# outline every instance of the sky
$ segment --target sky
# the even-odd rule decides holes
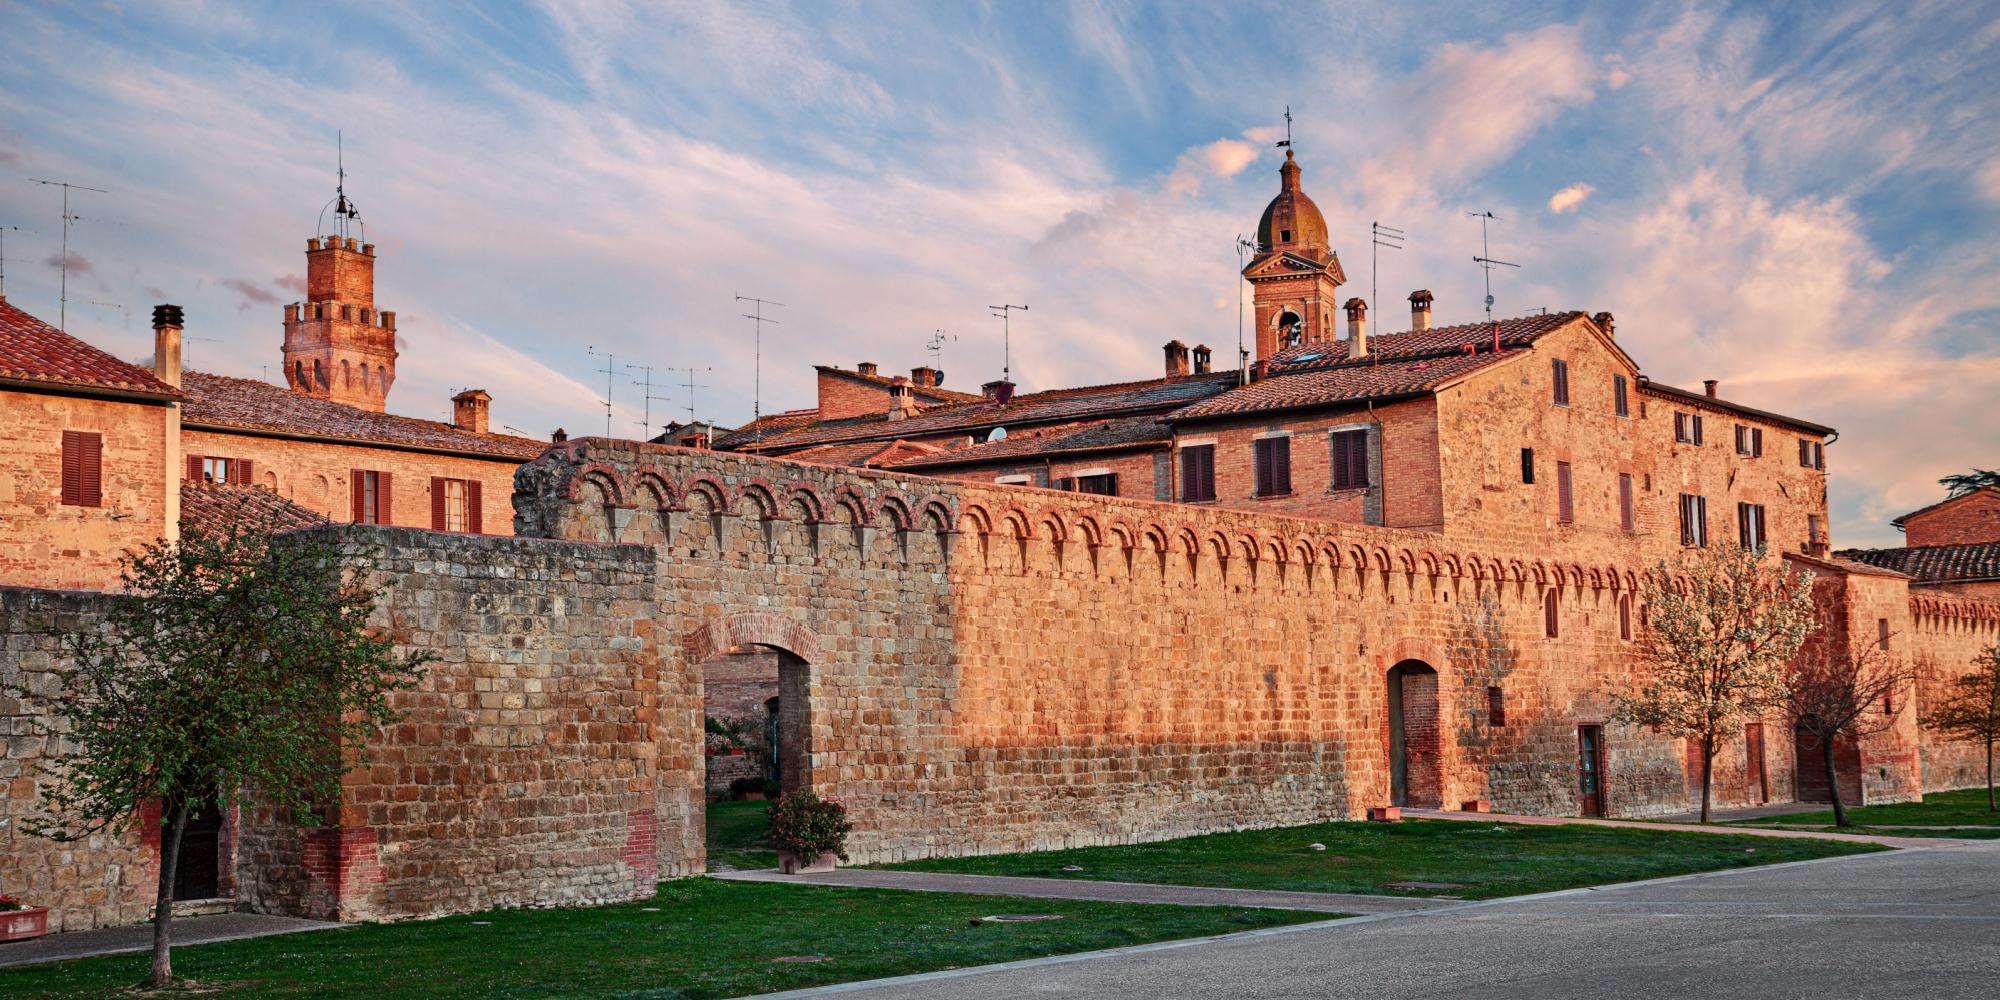
[[[1986,3],[1782,4],[1192,3],[670,3],[411,4],[0,3],[0,218],[9,301],[55,321],[63,262],[61,192],[34,178],[104,189],[70,197],[67,324],[73,333],[134,361],[150,355],[150,306],[184,306],[189,367],[277,381],[282,305],[302,297],[303,249],[334,192],[337,133],[344,136],[347,188],[378,248],[377,304],[398,312],[400,358],[391,411],[444,419],[457,388],[490,390],[495,422],[533,436],[604,431],[608,356],[614,434],[688,416],[691,372],[695,415],[733,425],[753,414],[813,405],[813,364],[942,367],[946,386],[974,391],[1008,364],[1024,390],[1156,376],[1162,342],[1208,343],[1226,360],[1240,325],[1237,241],[1275,192],[1288,106],[1305,188],[1325,213],[1353,295],[1379,299],[1377,330],[1396,330],[1410,289],[1433,289],[1439,325],[1483,318],[1478,212],[1492,211],[1491,255],[1522,265],[1494,275],[1498,315],[1572,309],[1615,313],[1618,340],[1651,378],[1688,387],[1714,377],[1723,397],[1840,428],[1828,452],[1835,545],[1897,545],[1890,518],[1941,498],[1938,476],[2000,461],[2000,9]],[[1371,265],[1372,221],[1401,227],[1408,245]],[[738,294],[774,300],[760,349]],[[1004,357],[996,303],[1022,304]]]

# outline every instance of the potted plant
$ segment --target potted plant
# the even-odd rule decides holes
[[[29,906],[15,896],[0,894],[0,941],[28,940],[44,936],[47,932],[47,908]]]
[[[844,849],[845,839],[851,827],[844,807],[836,801],[822,799],[808,790],[786,795],[774,801],[770,809],[770,841],[778,847],[780,870],[787,874],[831,871],[837,860],[848,860]]]

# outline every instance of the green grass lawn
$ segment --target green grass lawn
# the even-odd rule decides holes
[[[922,860],[881,867],[913,870],[1229,887],[1479,899],[1881,850],[1872,844],[1576,825],[1526,826],[1468,822],[1412,820],[1394,824],[1340,822],[1270,830],[1231,832],[1152,843],[1006,855]],[[1391,889],[1398,882],[1455,883],[1453,888]],[[1082,867],[1080,872],[1062,871],[1069,864]],[[1309,849],[1316,842],[1326,846],[1324,852]]]
[[[768,828],[768,801],[722,801],[708,803],[706,838],[709,871],[774,868],[777,864],[776,851],[765,838]]]
[[[698,878],[666,883],[652,902],[560,910],[513,910],[189,947],[175,950],[175,973],[232,997],[600,997],[693,998],[726,997],[1327,919],[1329,914],[1289,911],[1031,900],[935,893],[732,882]],[[144,980],[150,957],[136,953],[0,972],[0,997],[102,997]],[[1063,914],[1051,922],[970,925],[975,917],[1006,913]],[[826,956],[826,962],[776,962],[786,956]]]
[[[1846,809],[1851,831],[1894,835],[2000,839],[2000,812],[1989,811],[1984,787],[1928,794],[1921,802],[1874,805]],[[1830,808],[1824,811],[1788,814],[1732,822],[1726,825],[1822,829],[1833,829],[1834,815]],[[1973,829],[1923,829],[1927,827],[1969,827]]]

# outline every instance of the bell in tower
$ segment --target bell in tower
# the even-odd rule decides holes
[[[1336,340],[1337,289],[1345,280],[1336,254],[1331,250],[1325,217],[1299,184],[1302,170],[1289,147],[1280,169],[1281,189],[1265,209],[1257,230],[1258,254],[1244,267],[1244,278],[1252,283],[1256,332],[1256,358],[1260,361],[1289,348]]]

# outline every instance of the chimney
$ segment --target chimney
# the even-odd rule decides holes
[[[1433,294],[1428,289],[1421,289],[1411,293],[1409,297],[1412,312],[1411,329],[1416,332],[1430,329]]]
[[[912,385],[909,380],[897,377],[890,388],[890,401],[887,416],[890,421],[899,421],[907,418],[915,412]]]
[[[488,433],[488,409],[491,397],[485,390],[469,389],[452,396],[455,427],[460,430],[482,435]]]
[[[918,387],[937,387],[941,382],[942,374],[939,370],[926,366],[922,366],[911,369],[911,382]]]
[[[1193,350],[1193,370],[1196,375],[1205,375],[1212,372],[1212,351],[1205,345],[1197,345]]]
[[[1344,305],[1348,320],[1348,357],[1354,358],[1367,356],[1367,304],[1361,297],[1351,297]]]
[[[1176,339],[1164,344],[1165,364],[1165,376],[1170,379],[1186,376],[1189,372],[1189,350],[1184,343]]]
[[[1007,404],[1014,395],[1015,384],[1010,381],[1002,379],[985,383],[982,387],[983,396],[986,400],[1001,404]]]
[[[857,373],[867,376],[876,376],[879,368],[875,362],[859,362],[856,367]]]
[[[1705,392],[1708,397],[1713,398],[1717,396],[1718,381],[1713,379],[1703,380]]]
[[[1593,321],[1607,337],[1615,339],[1615,321],[1612,313],[1606,311],[1597,313],[1593,317]]]
[[[160,380],[177,389],[182,385],[182,353],[183,311],[181,307],[169,303],[155,306],[153,313],[153,324],[155,336],[154,371]]]

